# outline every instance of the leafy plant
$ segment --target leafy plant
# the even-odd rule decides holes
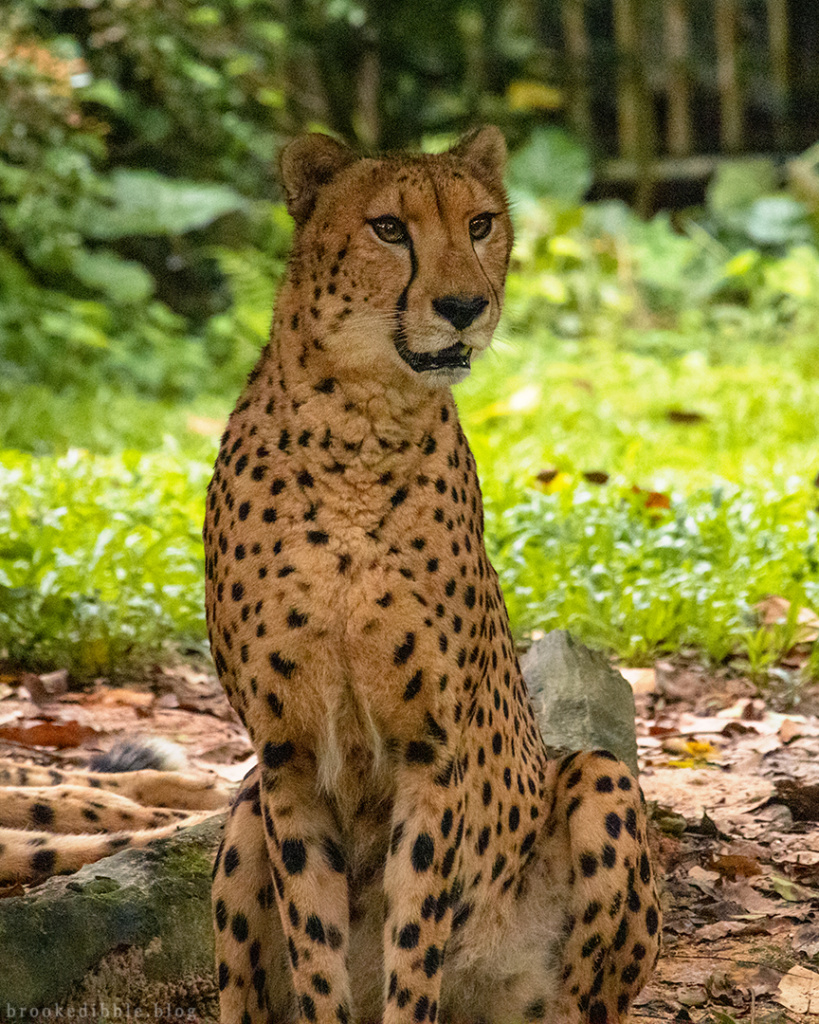
[[[50,664],[68,665],[79,677],[122,670],[136,660],[158,653],[170,638],[203,646],[203,562],[199,530],[208,466],[126,451],[116,458],[93,456],[75,450],[58,459],[38,459],[6,452],[0,470],[0,491],[5,496],[0,515],[0,643],[12,659],[35,668]]]

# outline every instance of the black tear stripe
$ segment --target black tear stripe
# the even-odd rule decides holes
[[[500,300],[497,292],[483,265],[474,248],[474,242],[472,248],[477,262],[482,274],[484,277],[495,301],[496,308],[500,308]]]
[[[408,293],[417,275],[418,264],[412,239],[408,234],[406,246],[409,252],[411,263],[410,275],[406,285],[396,303],[396,318],[398,325],[393,337],[394,344],[399,353],[408,351],[406,328],[404,322],[404,316],[408,307]]]

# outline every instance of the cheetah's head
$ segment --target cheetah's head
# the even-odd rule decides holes
[[[512,243],[512,229],[502,180],[506,148],[499,129],[489,127],[473,132],[447,153],[436,155],[388,155],[382,158],[361,158],[329,137],[313,134],[295,140],[282,152],[281,171],[289,210],[297,224],[290,280],[301,289],[299,306],[309,308],[310,324],[337,373],[386,379],[399,386],[410,381],[432,387],[446,387],[467,377],[473,355],[488,348],[501,312],[505,277]]]

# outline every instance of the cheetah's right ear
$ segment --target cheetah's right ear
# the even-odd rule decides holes
[[[503,135],[497,127],[489,125],[469,132],[450,150],[451,154],[464,161],[476,176],[493,187],[503,189],[503,178],[506,160],[506,145]]]
[[[298,225],[302,225],[309,219],[314,207],[319,189],[333,178],[337,172],[357,159],[354,152],[326,135],[311,133],[296,139],[285,147],[280,156],[280,173],[285,192],[287,209]]]

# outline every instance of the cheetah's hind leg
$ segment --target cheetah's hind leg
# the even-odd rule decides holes
[[[546,833],[557,852],[565,851],[570,898],[565,927],[566,937],[560,955],[567,1013],[578,1013],[583,1024],[619,1024],[627,1019],[629,1005],[648,979],[657,959],[660,942],[660,912],[647,843],[646,822],[640,790],[628,767],[607,751],[572,753],[554,764],[554,803]]]

